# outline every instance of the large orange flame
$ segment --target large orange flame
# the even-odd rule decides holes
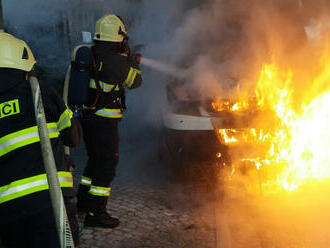
[[[220,137],[221,142],[229,146],[246,143],[250,145],[266,144],[267,150],[262,149],[257,156],[251,157],[242,157],[233,164],[238,167],[239,163],[248,161],[253,164],[258,170],[262,169],[271,171],[271,176],[264,181],[262,185],[274,188],[278,186],[288,191],[295,191],[301,186],[306,184],[319,182],[330,178],[330,50],[326,45],[323,54],[319,60],[318,69],[318,73],[310,83],[310,87],[306,88],[304,95],[300,100],[298,109],[296,106],[294,94],[296,90],[302,90],[297,88],[298,83],[294,82],[295,70],[291,68],[284,70],[280,68],[279,63],[263,64],[255,90],[258,107],[271,110],[273,114],[279,122],[273,124],[272,129],[266,131],[262,129],[248,128],[244,130],[234,129],[218,129],[217,132]],[[249,104],[240,104],[246,102],[245,99],[237,102],[241,109],[247,108]],[[213,107],[219,111],[229,104],[221,106],[218,102]],[[232,104],[228,109],[233,112],[237,111]]]
[[[324,93],[320,92],[311,98],[314,98],[310,103],[303,105],[301,113],[297,113],[293,108],[291,94],[293,90],[291,87],[293,73],[291,71],[281,75],[277,70],[276,65],[265,65],[261,73],[256,92],[261,104],[266,105],[274,111],[281,121],[281,126],[277,128],[272,140],[272,148],[266,156],[277,162],[276,166],[280,166],[283,169],[277,177],[276,181],[281,184],[284,188],[291,191],[296,189],[303,184],[330,178],[330,154],[328,151],[330,143],[330,111],[329,107],[330,99],[330,90]],[[316,81],[330,80],[330,77],[323,74],[314,82],[314,85],[321,83]],[[330,70],[326,64],[323,73],[328,74]]]

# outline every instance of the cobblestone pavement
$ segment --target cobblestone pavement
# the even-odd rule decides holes
[[[104,247],[119,248],[189,248],[215,248],[216,237],[215,232],[214,208],[212,204],[206,204],[204,199],[212,203],[212,198],[208,193],[206,188],[198,187],[193,185],[169,183],[160,168],[157,168],[157,160],[149,161],[152,164],[140,167],[147,154],[140,153],[135,157],[134,162],[122,158],[119,168],[119,173],[112,186],[112,193],[107,207],[109,212],[114,216],[119,218],[121,222],[120,227],[113,229],[83,229],[81,235],[81,248],[93,247],[98,248]],[[84,148],[80,147],[73,152],[73,156],[76,163],[83,164],[86,160]],[[76,175],[75,181],[78,181],[82,168],[78,169]],[[127,167],[126,164],[132,165],[132,163],[138,165],[133,172],[131,167]],[[123,150],[124,154],[128,151]]]
[[[115,248],[162,247],[166,248],[175,247],[183,247],[210,248],[214,247],[214,229],[209,225],[210,217],[205,213],[200,215],[202,209],[192,209],[172,208],[169,204],[168,199],[170,194],[166,188],[155,187],[143,185],[132,185],[121,187],[114,187],[111,201],[108,207],[113,216],[117,216],[121,221],[121,225],[115,229],[84,229],[81,237],[82,247],[111,247]]]

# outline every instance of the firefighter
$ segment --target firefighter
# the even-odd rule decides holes
[[[86,145],[88,157],[88,161],[82,177],[78,191],[78,212],[87,214],[84,222],[85,226],[92,227],[114,228],[120,224],[118,218],[112,217],[106,210],[107,201],[110,195],[111,185],[116,173],[116,169],[119,159],[119,153],[118,149],[119,143],[118,124],[122,117],[123,111],[125,107],[124,96],[125,88],[132,89],[139,87],[142,82],[142,76],[138,64],[137,56],[129,54],[128,39],[126,28],[121,18],[112,14],[104,16],[97,21],[95,29],[94,44],[92,51],[97,69],[90,81],[90,105],[94,102],[98,93],[98,83],[102,91],[95,110],[89,112],[82,122],[84,134],[84,140]]]
[[[7,33],[0,33],[0,166],[0,233],[6,247],[32,247],[36,248],[43,247],[60,247],[59,241],[54,218],[43,161],[31,90],[28,79],[33,72],[33,68],[36,62],[30,49],[25,42]],[[72,113],[53,89],[45,85],[40,85],[47,123],[48,130],[58,171],[60,186],[64,188],[72,188],[73,183],[71,173],[64,170],[63,165],[64,154],[63,149],[63,143],[68,146],[76,146],[79,142],[82,135],[79,124],[76,119],[72,118]]]

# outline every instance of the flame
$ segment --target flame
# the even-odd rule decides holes
[[[281,127],[275,127],[275,133],[271,141],[273,145],[266,155],[267,158],[273,161],[272,165],[279,167],[283,170],[277,176],[276,182],[289,191],[296,190],[301,185],[330,178],[330,156],[328,152],[329,147],[330,129],[327,127],[330,123],[330,112],[328,107],[330,102],[330,91],[316,95],[310,103],[303,105],[301,114],[295,111],[292,105],[292,80],[293,72],[289,71],[282,73],[279,72],[277,67],[274,65],[265,65],[261,73],[257,86],[256,93],[259,105],[266,106],[272,109],[281,121]],[[324,73],[328,73],[330,68],[327,64]]]
[[[212,105],[213,109],[220,112],[220,111],[224,111],[237,112],[247,110],[250,108],[250,104],[249,99],[248,99],[237,101],[231,102],[233,101],[227,100],[224,101],[220,98],[219,97],[216,101],[212,102]]]
[[[244,156],[235,161],[233,166],[238,168],[241,163],[250,163],[258,170],[265,170],[269,171],[267,179],[262,182],[263,186],[272,188],[279,187],[288,191],[294,191],[305,185],[324,181],[330,178],[330,55],[330,49],[326,47],[319,60],[318,69],[319,74],[314,77],[304,92],[304,96],[300,98],[299,106],[297,108],[295,93],[298,84],[294,81],[298,78],[294,68],[282,69],[279,63],[263,64],[255,89],[255,93],[257,101],[257,108],[265,110],[270,110],[279,122],[273,123],[271,129],[254,128],[232,129],[217,128],[217,133],[221,142],[229,147],[233,146],[246,145],[255,146],[257,150],[260,144],[267,149],[260,149],[259,155],[254,153],[252,157]],[[234,103],[218,100],[212,104],[213,108],[219,111],[227,110],[234,112],[251,108],[249,102],[244,98]]]
[[[271,133],[262,129],[251,128],[247,129],[246,128],[242,129],[218,129],[218,132],[219,138],[222,142],[223,143],[227,145],[235,145],[245,143],[253,144],[260,143],[264,143],[268,141],[271,136]]]
[[[225,100],[219,97],[214,101],[211,103],[214,110],[219,112],[221,111],[236,112],[240,112],[248,110],[250,110],[254,103],[253,98],[249,97],[248,96],[247,92],[242,92],[240,88],[238,87],[237,86],[236,93],[236,94],[241,96],[239,100],[227,99]]]

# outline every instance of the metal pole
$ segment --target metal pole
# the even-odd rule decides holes
[[[36,77],[30,76],[30,84],[32,92],[34,104],[36,120],[37,122],[43,159],[48,181],[51,200],[55,217],[56,225],[61,245],[62,248],[74,247],[72,236],[67,216],[63,198],[57,174],[57,170],[49,137],[46,121],[42,99],[40,90],[39,83]]]
[[[0,0],[0,32],[4,32],[4,28],[3,15],[2,0]]]

